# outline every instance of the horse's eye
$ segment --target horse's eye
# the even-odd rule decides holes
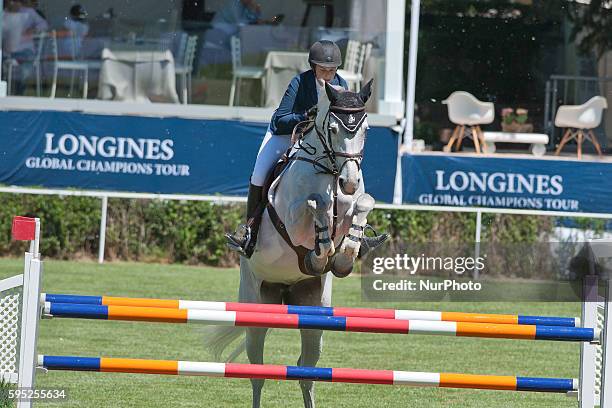
[[[329,129],[333,134],[337,134],[339,131],[339,126],[337,122],[333,122],[329,124]]]

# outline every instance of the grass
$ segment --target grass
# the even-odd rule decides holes
[[[11,408],[13,405],[9,397],[9,390],[13,388],[14,388],[14,386],[5,382],[4,382],[2,378],[0,378],[0,408]]]
[[[552,377],[578,377],[579,344],[571,343],[455,338],[432,336],[412,336],[326,332],[320,366],[441,372]],[[156,297],[201,300],[237,300],[238,270],[228,269],[132,263],[114,263],[99,265],[92,262],[71,262],[46,260],[42,286],[45,292],[138,297]],[[37,376],[37,388],[66,388],[70,397],[61,407],[244,407],[250,404],[251,392],[249,380],[126,374],[67,372],[54,372]],[[41,321],[38,346],[40,354],[122,357],[211,361],[211,357],[202,345],[202,326],[58,319]],[[381,407],[416,406],[432,408],[445,407],[576,407],[576,401],[563,395],[509,392],[395,387],[388,386],[318,383],[315,388],[319,407]],[[372,307],[414,308],[419,309],[577,316],[580,311],[579,304],[565,303],[383,303],[362,303],[359,278],[348,278],[334,281],[333,305]],[[299,354],[299,331],[278,329],[271,332],[266,343],[265,362],[270,364],[295,365]],[[303,407],[298,382],[268,380],[264,388],[263,407]],[[1,259],[0,264],[0,279],[21,273],[22,259]],[[248,362],[243,354],[238,362]],[[56,406],[42,403],[36,406]]]

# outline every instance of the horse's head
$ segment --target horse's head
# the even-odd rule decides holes
[[[331,162],[333,169],[338,172],[338,183],[344,195],[353,195],[359,187],[361,174],[360,168],[366,137],[367,127],[365,105],[371,94],[372,79],[357,93],[338,89],[326,83],[325,88],[325,97],[320,97],[316,122],[316,130],[318,135],[327,151],[326,154]]]

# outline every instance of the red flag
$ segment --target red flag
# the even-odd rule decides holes
[[[35,239],[36,223],[35,219],[26,217],[18,216],[13,217],[12,230],[12,236],[13,240],[30,241]]]

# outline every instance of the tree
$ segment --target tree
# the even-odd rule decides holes
[[[579,51],[586,56],[594,53],[599,60],[604,54],[612,49],[612,9],[612,1],[608,0],[591,0],[589,5],[580,4],[576,4],[572,7],[568,7],[568,16],[574,25],[571,35],[572,41],[577,41]]]

